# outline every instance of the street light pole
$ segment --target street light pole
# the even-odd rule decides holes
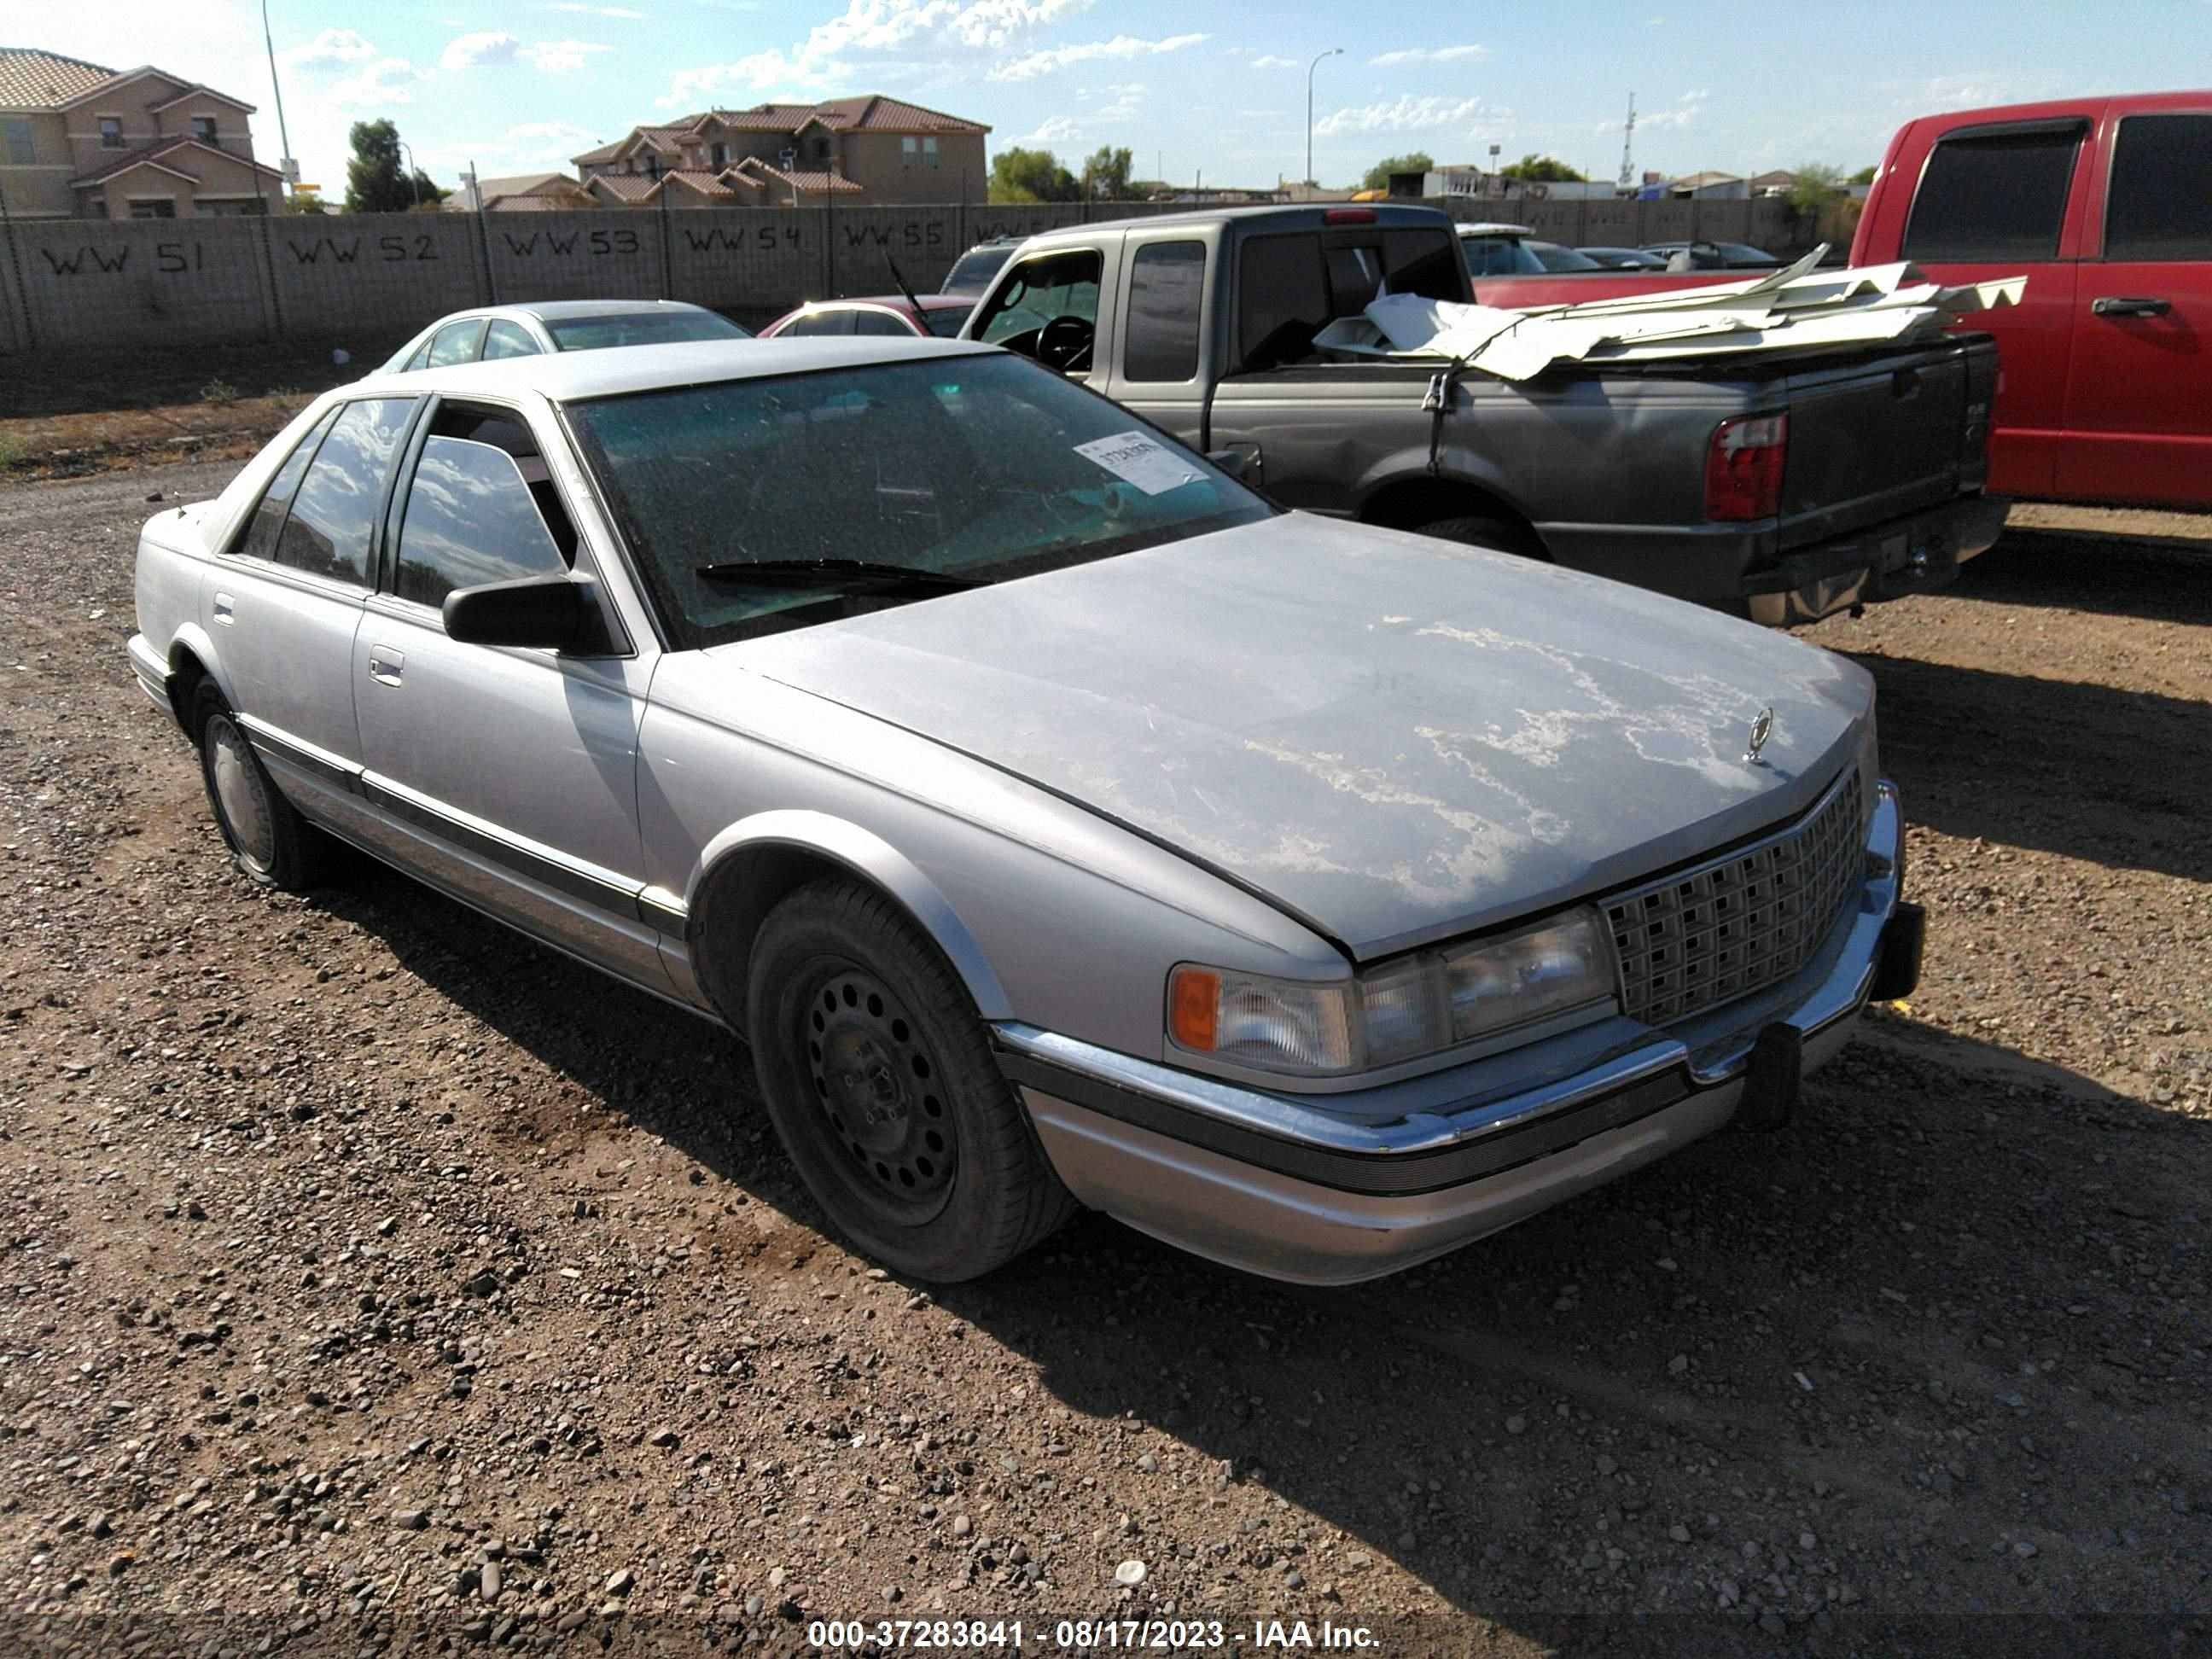
[[[1343,54],[1343,48],[1331,48],[1317,55],[1309,67],[1307,138],[1305,181],[1310,187],[1315,183],[1313,165],[1314,93],[1314,77],[1320,62],[1329,57]]]
[[[414,205],[418,208],[422,204],[419,181],[420,174],[414,161],[410,146],[403,139],[398,142],[405,157],[409,173],[409,179]]]
[[[281,172],[292,162],[293,158],[287,130],[268,14],[267,0],[262,0],[262,12],[264,27],[264,42],[270,70],[272,87],[280,130],[280,143],[283,151]],[[288,188],[296,194],[296,178],[287,177],[285,181]]]

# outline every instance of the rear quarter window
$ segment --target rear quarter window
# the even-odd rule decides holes
[[[1902,251],[1905,258],[1943,262],[2038,261],[2055,258],[2086,122],[2007,131],[2002,129],[1941,140],[1930,152],[1915,197]]]

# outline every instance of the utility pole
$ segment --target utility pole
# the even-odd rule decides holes
[[[1636,121],[1633,91],[1631,92],[1624,131],[1624,148],[1617,185],[1625,187],[1632,187],[1636,182],[1632,161],[1632,136]]]
[[[262,12],[264,27],[264,42],[270,70],[272,87],[280,130],[280,143],[283,152],[279,170],[287,185],[295,197],[299,170],[296,161],[292,155],[285,119],[268,14],[267,0],[262,0]]]
[[[416,166],[410,147],[404,139],[398,141],[405,158],[409,173],[409,181],[414,205],[418,208],[422,205],[419,170]]]
[[[1343,54],[1343,48],[1331,48],[1317,55],[1310,64],[1307,106],[1307,135],[1305,181],[1310,186],[1315,183],[1313,159],[1314,99],[1314,77],[1320,62],[1330,57]]]

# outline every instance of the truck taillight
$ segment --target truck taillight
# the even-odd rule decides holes
[[[1787,414],[1733,418],[1724,422],[1715,430],[1709,450],[1705,475],[1705,514],[1708,520],[1734,521],[1755,520],[1776,516],[1779,510],[1788,439]]]

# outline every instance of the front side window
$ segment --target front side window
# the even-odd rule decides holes
[[[1902,251],[1906,260],[1973,263],[2051,259],[2057,255],[2073,173],[2087,124],[2072,122],[1946,139],[1937,143],[1929,158],[1914,201]]]
[[[2212,114],[2177,113],[2126,117],[2120,124],[2111,175],[2105,236],[2105,258],[2115,261],[2173,262],[2212,260]]]
[[[478,345],[485,330],[485,319],[477,317],[448,325],[434,335],[425,355],[424,366],[434,368],[475,361]]]
[[[891,313],[870,309],[856,309],[853,313],[853,333],[861,336],[914,337],[917,331],[906,319]]]
[[[1135,251],[1132,268],[1124,353],[1127,379],[1141,382],[1184,382],[1197,374],[1206,263],[1205,245],[1194,240],[1145,244]]]
[[[1089,366],[1096,329],[1103,255],[1091,248],[1036,256],[1022,261],[1000,280],[988,303],[979,337],[1064,371],[1078,371]]]
[[[192,136],[199,142],[214,146],[218,141],[217,118],[211,116],[198,116],[191,118]]]
[[[334,408],[316,422],[277,471],[257,506],[244,533],[230,550],[235,554],[264,559],[273,558],[289,508],[304,473],[339,412]]]
[[[532,475],[550,490],[544,462],[529,445],[485,441],[501,434],[487,429],[497,423],[520,433],[519,422],[479,422],[480,437],[450,435],[434,430],[425,440],[404,509],[392,591],[399,597],[436,608],[453,590],[486,583],[562,574],[569,562],[540,507]],[[441,410],[439,426],[447,426],[447,410]]]
[[[122,123],[118,117],[99,117],[97,123],[102,149],[122,149],[125,143]]]
[[[362,586],[369,584],[369,551],[390,465],[414,404],[410,398],[370,398],[346,404],[331,428],[300,486],[274,553],[276,563]]]
[[[490,322],[482,350],[482,356],[485,361],[540,355],[540,349],[531,335],[517,323],[498,318]]]
[[[672,635],[689,648],[858,615],[948,587],[1023,577],[1255,521],[1274,511],[1253,494],[1113,404],[1017,358],[987,356],[927,359],[631,394],[569,404],[568,419],[631,546]]]
[[[11,165],[26,166],[33,164],[36,159],[33,130],[29,120],[18,118],[0,118],[0,142],[3,142],[8,161]]]

